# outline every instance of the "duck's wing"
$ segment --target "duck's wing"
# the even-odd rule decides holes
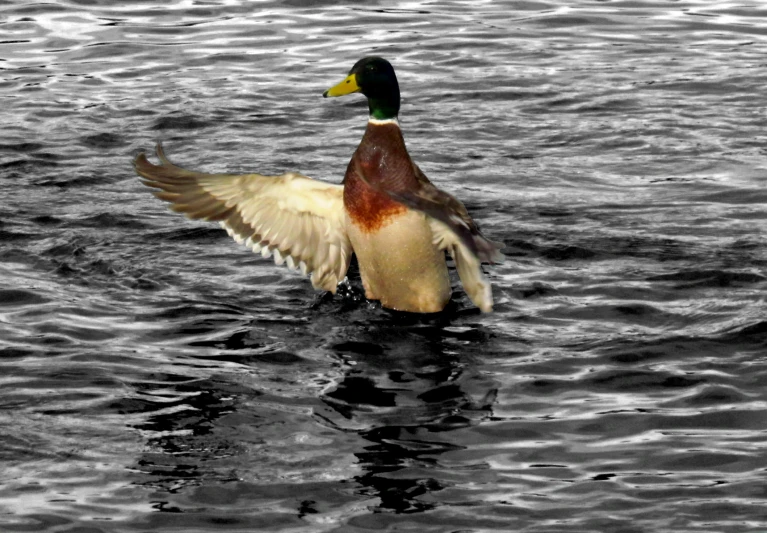
[[[337,284],[346,274],[352,254],[352,248],[345,228],[343,202],[343,186],[318,181],[296,173],[287,173],[280,176],[212,174],[201,173],[180,168],[169,161],[158,143],[157,154],[161,165],[151,164],[143,152],[135,158],[134,167],[145,185],[159,190],[153,192],[158,198],[170,202],[172,210],[183,213],[190,218],[219,222],[234,239],[266,257],[273,255],[277,264],[285,262],[292,268],[300,268],[305,274],[310,272],[313,287],[335,293]]]
[[[467,249],[471,253],[484,263],[495,263],[503,261],[504,257],[500,252],[504,245],[490,240],[484,237],[461,201],[448,193],[441,190],[434,186],[418,167],[414,165],[418,186],[409,190],[399,191],[384,191],[392,198],[408,207],[422,212],[431,218],[443,223]]]
[[[481,265],[481,261],[477,255],[473,253],[453,230],[441,221],[431,217],[427,217],[433,236],[433,243],[438,249],[448,251],[454,260],[457,271],[465,291],[474,304],[484,312],[492,312],[493,300],[491,286],[485,277]]]
[[[501,262],[504,258],[500,251],[504,244],[488,240],[482,235],[463,204],[455,197],[436,188],[416,166],[416,176],[418,180],[418,188],[403,192],[386,192],[394,199],[413,209],[419,210],[426,214],[433,234],[434,243],[439,249],[448,251],[453,258],[464,289],[472,301],[484,312],[492,311],[493,300],[490,284],[484,276],[481,266],[483,262],[492,263]]]

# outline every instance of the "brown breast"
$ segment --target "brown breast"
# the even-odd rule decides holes
[[[406,189],[415,185],[416,181],[413,164],[407,152],[400,129],[396,124],[377,125],[370,122],[364,135],[348,166],[344,180],[344,205],[353,223],[366,233],[374,232],[389,223],[393,218],[406,212],[407,207],[391,199],[384,191],[394,191]]]
[[[344,204],[347,212],[353,223],[366,233],[374,232],[386,225],[395,217],[405,213],[407,209],[404,205],[394,201],[384,193],[377,191],[356,176],[351,176],[348,171],[344,183]]]

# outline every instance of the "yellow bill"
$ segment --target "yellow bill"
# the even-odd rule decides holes
[[[324,97],[335,97],[349,94],[361,91],[356,80],[356,74],[349,74],[343,81],[327,90],[323,94]]]

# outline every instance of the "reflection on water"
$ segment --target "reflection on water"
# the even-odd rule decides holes
[[[0,93],[6,114],[0,145],[0,451],[0,522],[2,531],[365,531],[759,531],[767,528],[763,482],[765,394],[765,233],[765,27],[761,4],[587,2],[347,4],[336,2],[87,2],[27,3],[13,0],[0,7]],[[147,193],[130,169],[131,157],[162,139],[174,162],[210,171],[299,172],[337,183],[364,128],[366,107],[362,99],[328,103],[320,95],[361,56],[378,53],[394,61],[403,89],[402,125],[411,153],[433,181],[462,199],[487,236],[505,243],[506,263],[488,269],[496,300],[495,313],[480,315],[457,285],[450,308],[435,318],[394,314],[364,300],[355,268],[337,296],[315,293],[304,278],[238,247],[213,225],[184,221]]]

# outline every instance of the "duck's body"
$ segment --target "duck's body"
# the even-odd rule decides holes
[[[278,264],[284,260],[312,274],[313,286],[333,292],[346,273],[352,253],[356,254],[367,299],[379,300],[384,307],[404,311],[426,313],[441,311],[450,299],[451,291],[444,251],[451,253],[466,291],[477,306],[485,312],[492,310],[490,286],[482,275],[480,263],[500,260],[499,246],[481,235],[462,204],[455,198],[435,188],[409,157],[396,116],[399,109],[399,90],[391,64],[379,58],[365,58],[356,64],[346,79],[326,92],[324,96],[336,96],[361,91],[368,97],[371,114],[365,133],[348,166],[342,186],[327,184],[293,173],[280,176],[242,175],[210,175],[185,170],[170,164],[158,146],[161,165],[153,165],[140,153],[134,164],[147,185],[161,189],[156,196],[174,203],[172,208],[192,218],[218,220],[231,236],[267,256],[273,253]]]
[[[366,131],[348,166],[344,179],[344,205],[347,217],[347,229],[351,243],[357,257],[367,299],[380,300],[383,307],[427,313],[442,311],[452,294],[444,253],[433,245],[433,233],[424,213],[410,209],[393,199],[380,189],[395,191],[412,189],[418,185],[413,164],[407,152],[397,120],[382,121],[374,119],[369,121]]]

